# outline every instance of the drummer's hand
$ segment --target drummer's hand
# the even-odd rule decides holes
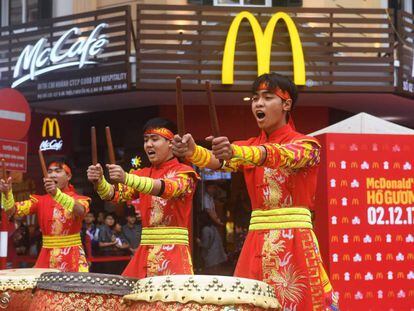
[[[108,168],[109,176],[110,180],[117,183],[125,183],[126,175],[125,171],[123,170],[121,166],[114,164],[106,164],[107,170]]]
[[[43,178],[44,186],[46,192],[53,196],[55,196],[57,192],[57,185],[55,181],[53,179],[49,178]]]
[[[99,164],[95,164],[97,165],[90,165],[87,170],[87,177],[90,182],[95,185],[96,185],[102,180],[103,176],[103,170],[101,165]]]
[[[8,177],[6,180],[2,179],[0,179],[0,192],[4,193],[8,193],[12,188],[12,177]]]
[[[187,158],[192,156],[195,150],[196,145],[194,140],[191,134],[186,134],[181,137],[179,135],[175,135],[173,140],[172,141],[172,149],[174,156],[181,158]]]
[[[206,138],[207,141],[211,141],[212,145],[212,152],[215,157],[220,160],[229,160],[231,159],[233,155],[233,151],[231,147],[231,144],[228,138],[224,136],[218,137],[217,137],[210,136]]]

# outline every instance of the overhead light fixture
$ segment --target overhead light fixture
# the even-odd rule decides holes
[[[251,99],[251,97],[245,97],[244,96],[243,101],[250,101]]]

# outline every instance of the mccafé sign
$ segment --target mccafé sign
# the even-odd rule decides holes
[[[294,76],[294,82],[298,85],[305,85],[306,79],[304,57],[301,43],[298,31],[291,17],[285,13],[279,12],[272,16],[263,32],[260,24],[254,15],[247,11],[243,11],[238,14],[231,23],[226,39],[222,63],[222,84],[233,84],[234,80],[234,60],[237,36],[241,22],[246,18],[249,23],[253,32],[255,42],[257,57],[257,71],[258,75],[270,72],[271,50],[274,31],[279,20],[282,20],[286,23],[291,42],[293,58]]]
[[[40,145],[39,149],[43,151],[49,150],[53,150],[57,151],[62,150],[63,146],[63,141],[61,138],[60,126],[56,118],[52,118],[46,117],[43,122],[42,129],[42,137],[43,139]]]
[[[28,80],[33,80],[38,76],[61,68],[74,67],[82,68],[86,65],[97,63],[88,59],[98,55],[103,51],[105,46],[109,43],[108,38],[105,34],[100,34],[103,28],[109,27],[107,23],[101,23],[90,33],[89,37],[80,37],[82,31],[77,27],[73,27],[66,32],[54,43],[52,47],[47,47],[49,44],[47,39],[43,38],[39,39],[35,45],[27,45],[21,53],[14,68],[13,77],[14,80],[11,86],[13,88]],[[63,47],[70,41],[74,40],[76,35],[79,38],[67,49],[63,52]]]

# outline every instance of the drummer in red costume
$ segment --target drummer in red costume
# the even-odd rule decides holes
[[[33,195],[27,200],[19,202],[14,201],[12,190],[12,180],[10,176],[7,180],[0,179],[0,186],[2,205],[8,215],[10,216],[14,215],[19,217],[33,214],[37,215],[38,222],[43,235],[43,245],[34,268],[55,268],[65,272],[88,272],[88,265],[82,245],[80,235],[83,217],[89,211],[90,198],[78,195],[70,182],[72,175],[69,166],[60,162],[52,162],[48,168],[48,178],[43,178],[46,195]]]
[[[323,267],[316,238],[313,232],[310,209],[313,205],[317,178],[317,169],[320,159],[320,144],[315,138],[302,135],[294,130],[288,122],[289,116],[298,95],[296,85],[286,77],[273,73],[260,75],[253,83],[252,112],[260,130],[260,135],[247,140],[230,143],[227,137],[208,137],[212,142],[212,152],[196,144],[191,135],[187,134],[182,137],[175,136],[173,149],[176,156],[185,157],[194,164],[202,168],[231,171],[243,171],[253,210],[248,234],[236,267],[235,276],[262,280],[274,286],[277,297],[285,310],[338,310],[337,298]]]
[[[100,164],[89,166],[88,171],[88,178],[95,186],[99,195],[102,199],[117,202],[123,202],[133,200],[139,197],[139,206],[142,222],[142,228],[141,242],[133,258],[123,272],[124,276],[142,278],[160,275],[181,274],[193,274],[193,268],[188,244],[188,231],[191,221],[191,214],[192,202],[198,176],[192,168],[179,162],[172,152],[172,140],[176,131],[175,124],[159,117],[148,121],[144,127],[144,149],[152,166],[132,172],[127,174],[120,166],[107,164],[110,180],[118,184],[116,188],[107,182],[103,176],[103,171]]]

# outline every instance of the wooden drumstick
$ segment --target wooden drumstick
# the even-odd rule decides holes
[[[112,164],[116,164],[114,148],[113,146],[111,134],[110,127],[108,126],[105,128],[106,132],[106,137],[108,149],[109,159],[109,163]]]
[[[42,151],[41,152],[40,148],[38,152],[41,166],[43,175],[44,178],[48,178],[48,172],[44,158]]]
[[[210,81],[206,81],[206,89],[208,102],[209,108],[210,119],[212,131],[212,133],[214,137],[218,137],[220,136],[220,132],[218,120],[215,105],[213,101],[212,94],[211,85]]]
[[[7,181],[7,175],[6,166],[5,159],[3,158],[1,159],[2,167],[2,179],[6,181]]]
[[[185,133],[185,127],[184,112],[183,99],[182,94],[181,77],[177,75],[176,80],[176,102],[177,120],[177,124],[178,134],[181,138]]]
[[[92,164],[95,165],[98,163],[97,148],[96,133],[96,129],[93,125],[91,128],[91,140]]]
[[[2,177],[1,177],[7,184],[7,175],[6,166],[5,159],[3,158],[1,159],[2,167]],[[7,192],[5,193],[6,199],[8,198],[8,194]]]

